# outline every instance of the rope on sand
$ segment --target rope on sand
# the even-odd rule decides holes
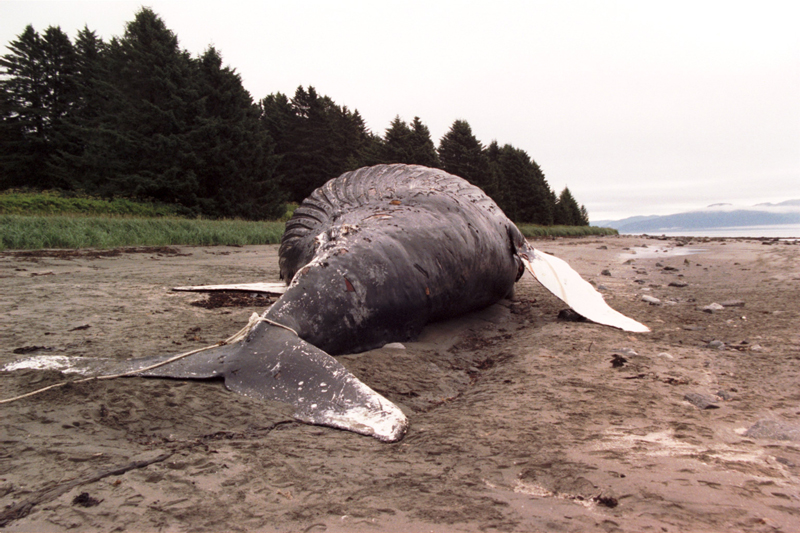
[[[74,384],[78,384],[93,381],[99,381],[108,380],[131,376],[163,366],[200,352],[238,342],[244,339],[258,323],[263,322],[285,329],[297,335],[296,331],[289,327],[271,320],[254,312],[249,319],[248,324],[232,336],[225,340],[212,345],[176,355],[168,359],[143,368],[139,368],[122,373],[99,376],[94,376],[77,380],[67,381],[55,384],[18,396],[6,399],[0,400],[0,404],[5,404],[39,394],[52,389]]]

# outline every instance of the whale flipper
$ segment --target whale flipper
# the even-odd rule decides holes
[[[286,284],[278,282],[259,282],[257,283],[234,284],[228,285],[215,285],[187,286],[175,287],[171,289],[174,291],[204,292],[223,291],[238,291],[245,292],[262,293],[274,295],[279,295],[285,293],[287,288]]]
[[[609,306],[599,292],[564,261],[554,256],[526,246],[524,251],[520,251],[519,255],[529,272],[548,290],[563,301],[579,314],[594,322],[632,332],[650,332],[648,327],[620,313]]]

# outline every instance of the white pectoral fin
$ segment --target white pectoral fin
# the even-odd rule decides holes
[[[527,268],[542,285],[572,308],[577,313],[594,322],[632,332],[650,332],[648,327],[620,313],[609,306],[599,292],[564,261],[556,257],[532,248],[528,248],[525,253],[520,253],[520,257]]]
[[[284,293],[287,288],[285,284],[281,283],[251,283],[249,284],[215,285],[190,286],[175,287],[171,290],[178,291],[207,292],[216,291],[233,291],[254,292],[279,295]]]

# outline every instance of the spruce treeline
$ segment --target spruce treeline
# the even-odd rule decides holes
[[[180,48],[177,37],[152,10],[143,7],[126,26],[124,34],[105,42],[86,27],[72,41],[59,27],[49,27],[41,35],[29,24],[0,59],[0,189],[59,190],[112,198],[128,198],[176,205],[183,214],[219,218],[273,219],[283,215],[286,201],[300,202],[318,186],[348,170],[381,163],[408,163],[440,168],[464,178],[486,191],[514,221],[544,224],[588,225],[588,215],[566,188],[557,198],[539,167],[525,151],[495,142],[484,148],[465,120],[456,120],[436,148],[426,125],[416,116],[409,124],[397,116],[381,136],[370,132],[358,111],[339,105],[311,87],[299,87],[292,97],[275,92],[256,102],[243,87],[240,75],[224,64],[220,53],[212,46],[197,58]]]

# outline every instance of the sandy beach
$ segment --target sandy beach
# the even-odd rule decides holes
[[[0,531],[304,531],[308,532],[491,531],[798,531],[800,518],[800,244],[787,240],[624,237],[538,240],[534,246],[564,259],[599,288],[611,306],[651,327],[652,333],[635,334],[558,317],[565,306],[527,275],[518,283],[514,298],[454,320],[430,325],[416,342],[338,358],[364,382],[403,408],[412,422],[407,436],[396,444],[294,421],[287,406],[259,402],[227,391],[221,383],[130,378],[74,384],[0,406]],[[278,280],[277,246],[248,246],[0,253],[0,366],[34,356],[127,358],[185,351],[221,341],[244,326],[252,313],[263,311],[270,299],[251,295],[208,295],[170,291],[174,286]],[[59,372],[26,369],[0,372],[2,399],[74,378]]]

